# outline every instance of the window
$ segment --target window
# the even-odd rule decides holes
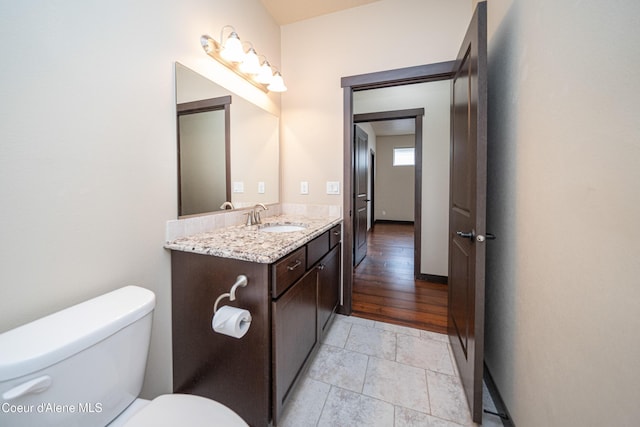
[[[393,148],[393,166],[411,166],[415,165],[415,149],[412,147],[408,148]]]

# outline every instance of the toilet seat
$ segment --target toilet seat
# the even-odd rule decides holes
[[[177,426],[202,427],[220,426],[231,427],[250,427],[234,411],[216,401],[198,396],[182,394],[166,394],[156,398],[134,415],[125,423],[125,427],[173,427]]]

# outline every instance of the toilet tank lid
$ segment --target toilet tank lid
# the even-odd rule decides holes
[[[135,286],[127,286],[70,307],[16,328],[0,334],[0,382],[38,371],[73,355],[99,342],[150,313],[155,307],[155,294],[150,290]]]

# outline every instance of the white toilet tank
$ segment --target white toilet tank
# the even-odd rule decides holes
[[[54,426],[103,427],[116,417],[137,397],[141,390],[147,358],[155,296],[153,292],[136,286],[127,286],[0,334],[0,426]]]

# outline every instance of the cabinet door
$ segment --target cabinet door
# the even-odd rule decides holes
[[[316,268],[318,271],[318,326],[321,333],[323,333],[332,314],[339,302],[340,292],[340,246],[338,245],[331,250],[320,262]]]
[[[317,274],[315,269],[310,271],[282,295],[279,299],[272,302],[272,317],[274,334],[272,343],[273,347],[274,409],[273,418],[277,421],[283,406],[289,395],[289,391],[313,349],[317,340],[316,288]]]

